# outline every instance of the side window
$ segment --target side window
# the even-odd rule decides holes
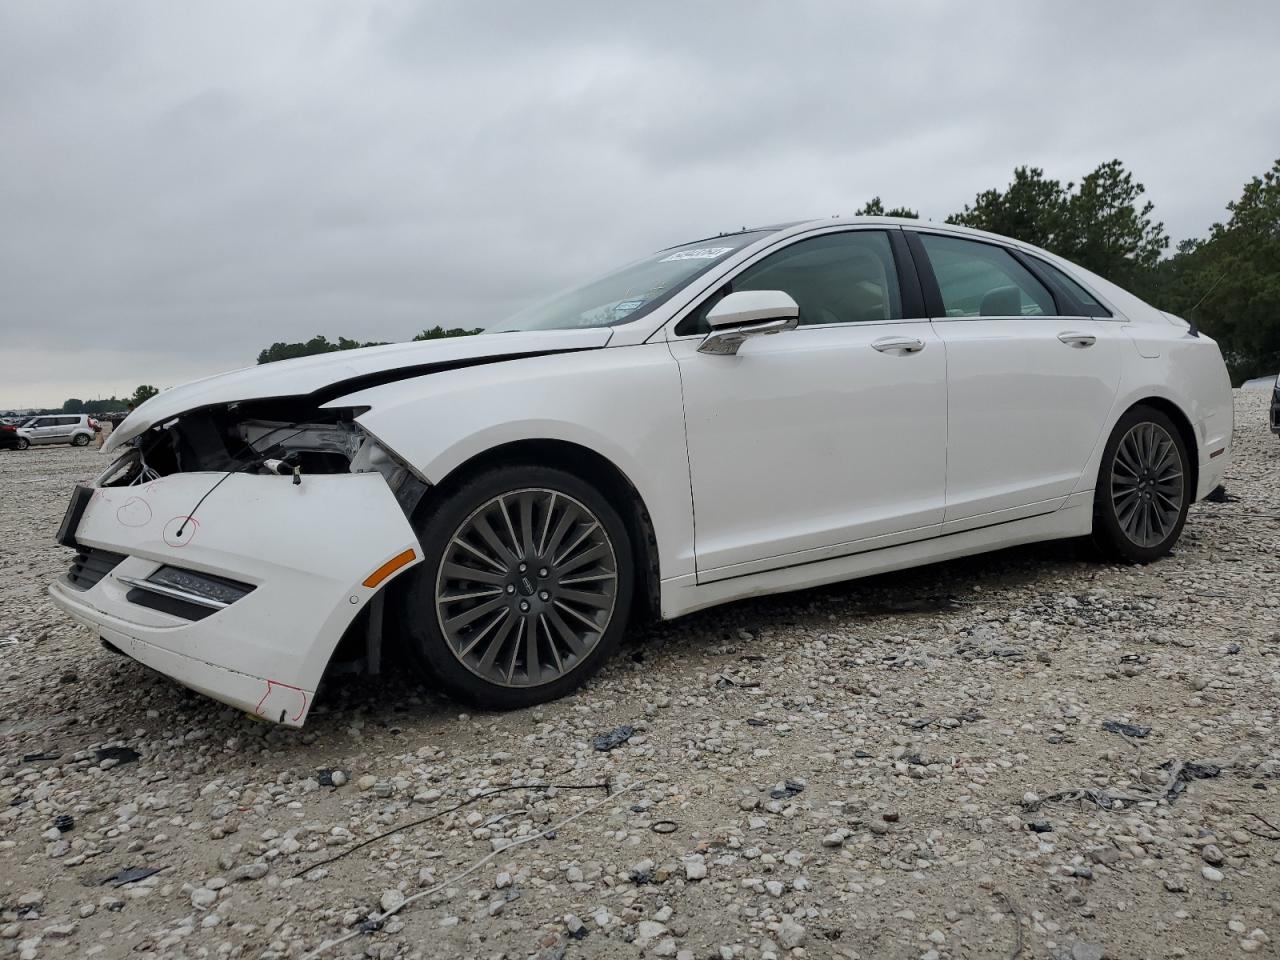
[[[1095,297],[1079,283],[1062,270],[1050,263],[1039,258],[1035,258],[1036,265],[1047,273],[1071,294],[1084,307],[1087,314],[1092,317],[1112,317],[1111,311],[1097,301]]]
[[[756,290],[780,290],[789,294],[800,308],[799,324],[810,325],[901,319],[903,315],[900,289],[889,239],[883,231],[853,231],[819,236],[796,242],[750,266],[720,288],[677,326],[677,335],[704,334],[709,331],[705,314],[729,292]]]
[[[919,234],[934,271],[947,317],[1005,317],[1054,315],[1058,311],[1050,291],[1002,247],[990,244],[939,235]]]

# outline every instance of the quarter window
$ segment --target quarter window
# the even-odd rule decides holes
[[[919,234],[934,271],[946,317],[1009,317],[1054,315],[1057,310],[1052,296],[1046,287],[1004,249],[996,245],[937,235]]]
[[[731,292],[758,290],[780,290],[791,296],[798,304],[800,325],[848,323],[903,319],[901,293],[890,243],[884,231],[853,231],[819,236],[796,242],[748,267],[722,287],[679,324],[676,334],[685,335],[709,332],[705,316],[721,298]]]
[[[1045,271],[1075,298],[1085,310],[1086,314],[1092,317],[1109,317],[1113,314],[1104,306],[1085,288],[1061,269],[1046,261],[1036,258],[1036,264]]]

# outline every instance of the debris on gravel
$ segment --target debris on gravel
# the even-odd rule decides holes
[[[390,663],[385,678],[331,676],[303,730],[263,725],[108,651],[46,600],[45,584],[68,568],[70,553],[51,542],[72,485],[101,471],[94,451],[53,447],[0,453],[0,497],[23,508],[0,511],[0,643],[0,773],[0,958],[309,957],[437,958],[921,958],[1274,956],[1280,927],[1280,442],[1266,430],[1266,394],[1237,394],[1236,435],[1225,500],[1195,504],[1174,555],[1145,568],[1100,564],[1075,543],[1042,544],[784,596],[762,598],[635,630],[614,662],[577,695],[541,707],[497,715],[461,710]]]

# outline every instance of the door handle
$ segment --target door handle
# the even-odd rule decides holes
[[[924,341],[918,338],[900,337],[887,337],[872,342],[871,347],[880,352],[901,351],[907,353],[914,353],[923,350],[925,346]]]
[[[1095,345],[1097,337],[1093,335],[1075,332],[1063,332],[1058,335],[1058,339],[1063,343],[1078,349]]]

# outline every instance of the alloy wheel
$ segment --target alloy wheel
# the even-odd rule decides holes
[[[453,534],[443,554],[437,574],[435,600],[438,623],[453,655],[472,673],[493,685],[527,687],[548,684],[575,669],[597,645],[613,617],[618,585],[616,552],[602,522],[584,504],[560,491],[528,487],[504,493],[487,501],[467,517]]]
[[[1117,521],[1125,536],[1133,543],[1142,547],[1153,547],[1163,542],[1177,526],[1182,511],[1184,495],[1184,472],[1182,458],[1173,439],[1161,425],[1144,420],[1130,428],[1117,447],[1112,468],[1111,497]]]

